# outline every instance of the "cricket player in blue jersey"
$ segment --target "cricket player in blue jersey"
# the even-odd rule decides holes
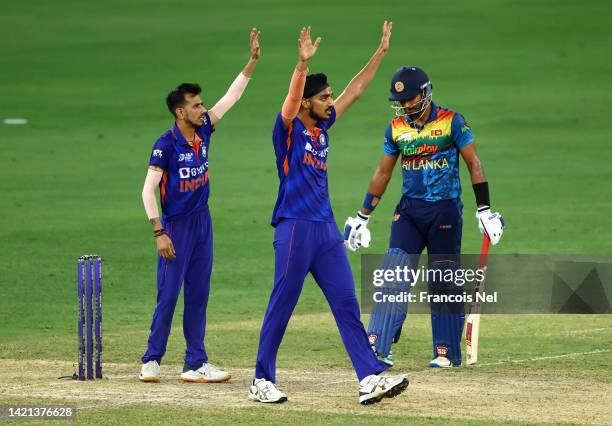
[[[157,300],[146,351],[142,358],[140,380],[147,382],[158,382],[160,378],[160,364],[165,352],[175,308],[182,285],[184,281],[184,305],[183,328],[186,345],[185,364],[179,380],[187,382],[222,382],[230,379],[230,374],[209,363],[204,346],[207,307],[213,256],[212,228],[208,205],[210,185],[208,173],[210,140],[216,124],[238,100],[246,88],[260,55],[259,32],[254,27],[250,34],[250,59],[242,71],[236,78],[226,93],[210,110],[206,109],[200,96],[200,85],[183,83],[167,95],[167,105],[175,120],[174,126],[159,138],[153,148],[142,194],[145,210],[152,225],[158,251],[157,288]],[[155,192],[159,186],[163,218],[160,220]]]
[[[431,270],[456,270],[459,266],[462,226],[461,184],[459,178],[459,155],[463,158],[469,171],[477,205],[476,215],[481,233],[486,234],[494,245],[499,242],[503,232],[503,220],[500,214],[491,212],[488,185],[481,162],[478,158],[472,131],[460,113],[432,103],[432,85],[424,70],[408,65],[397,70],[391,79],[390,98],[397,113],[385,132],[384,153],[372,178],[361,209],[354,218],[349,218],[345,225],[345,244],[349,250],[355,251],[361,246],[369,246],[370,236],[367,224],[371,215],[384,193],[391,178],[393,169],[400,155],[403,178],[402,197],[396,208],[392,223],[389,247],[384,262],[386,268],[393,269],[397,266],[407,266],[427,247]],[[464,303],[430,303],[433,341],[433,357],[429,366],[445,368],[461,365],[460,341],[464,322]],[[370,343],[383,361],[389,365],[395,363],[390,345],[398,340],[407,313],[386,310],[396,313],[387,319],[384,311],[372,313],[368,331]],[[462,294],[463,288],[453,283],[431,280],[428,284],[430,294]]]
[[[363,93],[373,78],[388,48],[392,24],[385,21],[380,45],[366,66],[353,78],[344,91],[336,100],[324,74],[307,75],[308,60],[316,53],[320,38],[312,43],[309,27],[302,29],[298,43],[299,58],[291,80],[289,92],[275,123],[273,141],[280,184],[272,219],[274,228],[275,270],[274,285],[262,326],[254,379],[248,396],[252,400],[267,403],[285,402],[288,397],[277,389],[275,367],[278,350],[290,318],[300,295],[305,277],[310,272],[322,290],[329,304],[359,382],[359,401],[363,404],[375,403],[386,397],[396,396],[409,386],[405,376],[386,376],[379,374],[387,369],[387,365],[377,359],[369,345],[365,329],[360,320],[360,311],[355,291],[353,278],[343,240],[335,222],[328,193],[327,164],[330,143],[328,132],[331,127]]]

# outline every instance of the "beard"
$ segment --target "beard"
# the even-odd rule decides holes
[[[309,117],[315,121],[320,121],[328,119],[325,116],[318,114],[311,109],[311,110],[308,111]]]
[[[201,119],[196,119],[195,121],[189,118],[188,117],[185,121],[187,124],[194,128],[200,127],[202,126]]]

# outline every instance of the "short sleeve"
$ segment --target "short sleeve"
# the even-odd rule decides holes
[[[163,139],[159,139],[154,145],[152,151],[149,162],[149,165],[158,167],[164,170],[168,169],[169,160],[171,155],[171,150],[169,144]]]
[[[285,128],[282,116],[279,111],[273,131],[273,141],[275,152],[278,157],[284,157],[287,151],[286,141],[287,141],[289,129]]]
[[[384,147],[384,154],[388,156],[394,156],[399,155],[400,151],[397,145],[393,140],[392,135],[392,130],[391,125],[389,125],[386,130],[385,134]]]
[[[204,118],[204,124],[198,130],[200,134],[200,137],[204,137],[206,135],[210,136],[215,130],[210,117],[209,112],[206,112]]]
[[[330,116],[327,120],[321,121],[318,123],[318,127],[323,128],[321,129],[327,130],[332,127],[332,126],[335,122],[336,118],[336,112],[335,108],[332,108],[330,115]]]
[[[460,149],[468,145],[474,141],[474,137],[470,126],[461,114],[455,113],[452,120],[451,126],[451,130],[452,138],[456,146]]]

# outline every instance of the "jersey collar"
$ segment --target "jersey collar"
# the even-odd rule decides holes
[[[316,137],[320,134],[321,130],[321,121],[317,121],[313,130],[313,134],[310,133],[307,129],[305,125],[297,115],[296,118],[305,130],[306,134],[308,134],[311,138],[315,138]]]
[[[173,137],[175,141],[182,145],[191,146],[187,140],[185,139],[180,130],[175,122],[171,130],[172,137]],[[195,134],[195,146],[198,146],[202,139],[201,138],[196,129]]]
[[[424,123],[426,124],[436,119],[437,117],[438,106],[432,102],[431,105],[431,109],[430,114],[426,122]]]

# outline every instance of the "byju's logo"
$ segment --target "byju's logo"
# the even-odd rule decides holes
[[[188,168],[180,168],[179,170],[179,174],[180,178],[184,179],[190,177],[190,169]]]
[[[321,150],[318,150],[314,149],[312,145],[308,142],[307,142],[305,146],[305,150],[309,152],[314,156],[317,157],[326,158],[328,153],[329,148],[328,147]]]
[[[185,178],[195,177],[203,174],[207,171],[208,163],[206,163],[196,168],[197,167],[188,168],[190,167],[184,167],[179,169],[179,175],[181,179],[187,179]]]

